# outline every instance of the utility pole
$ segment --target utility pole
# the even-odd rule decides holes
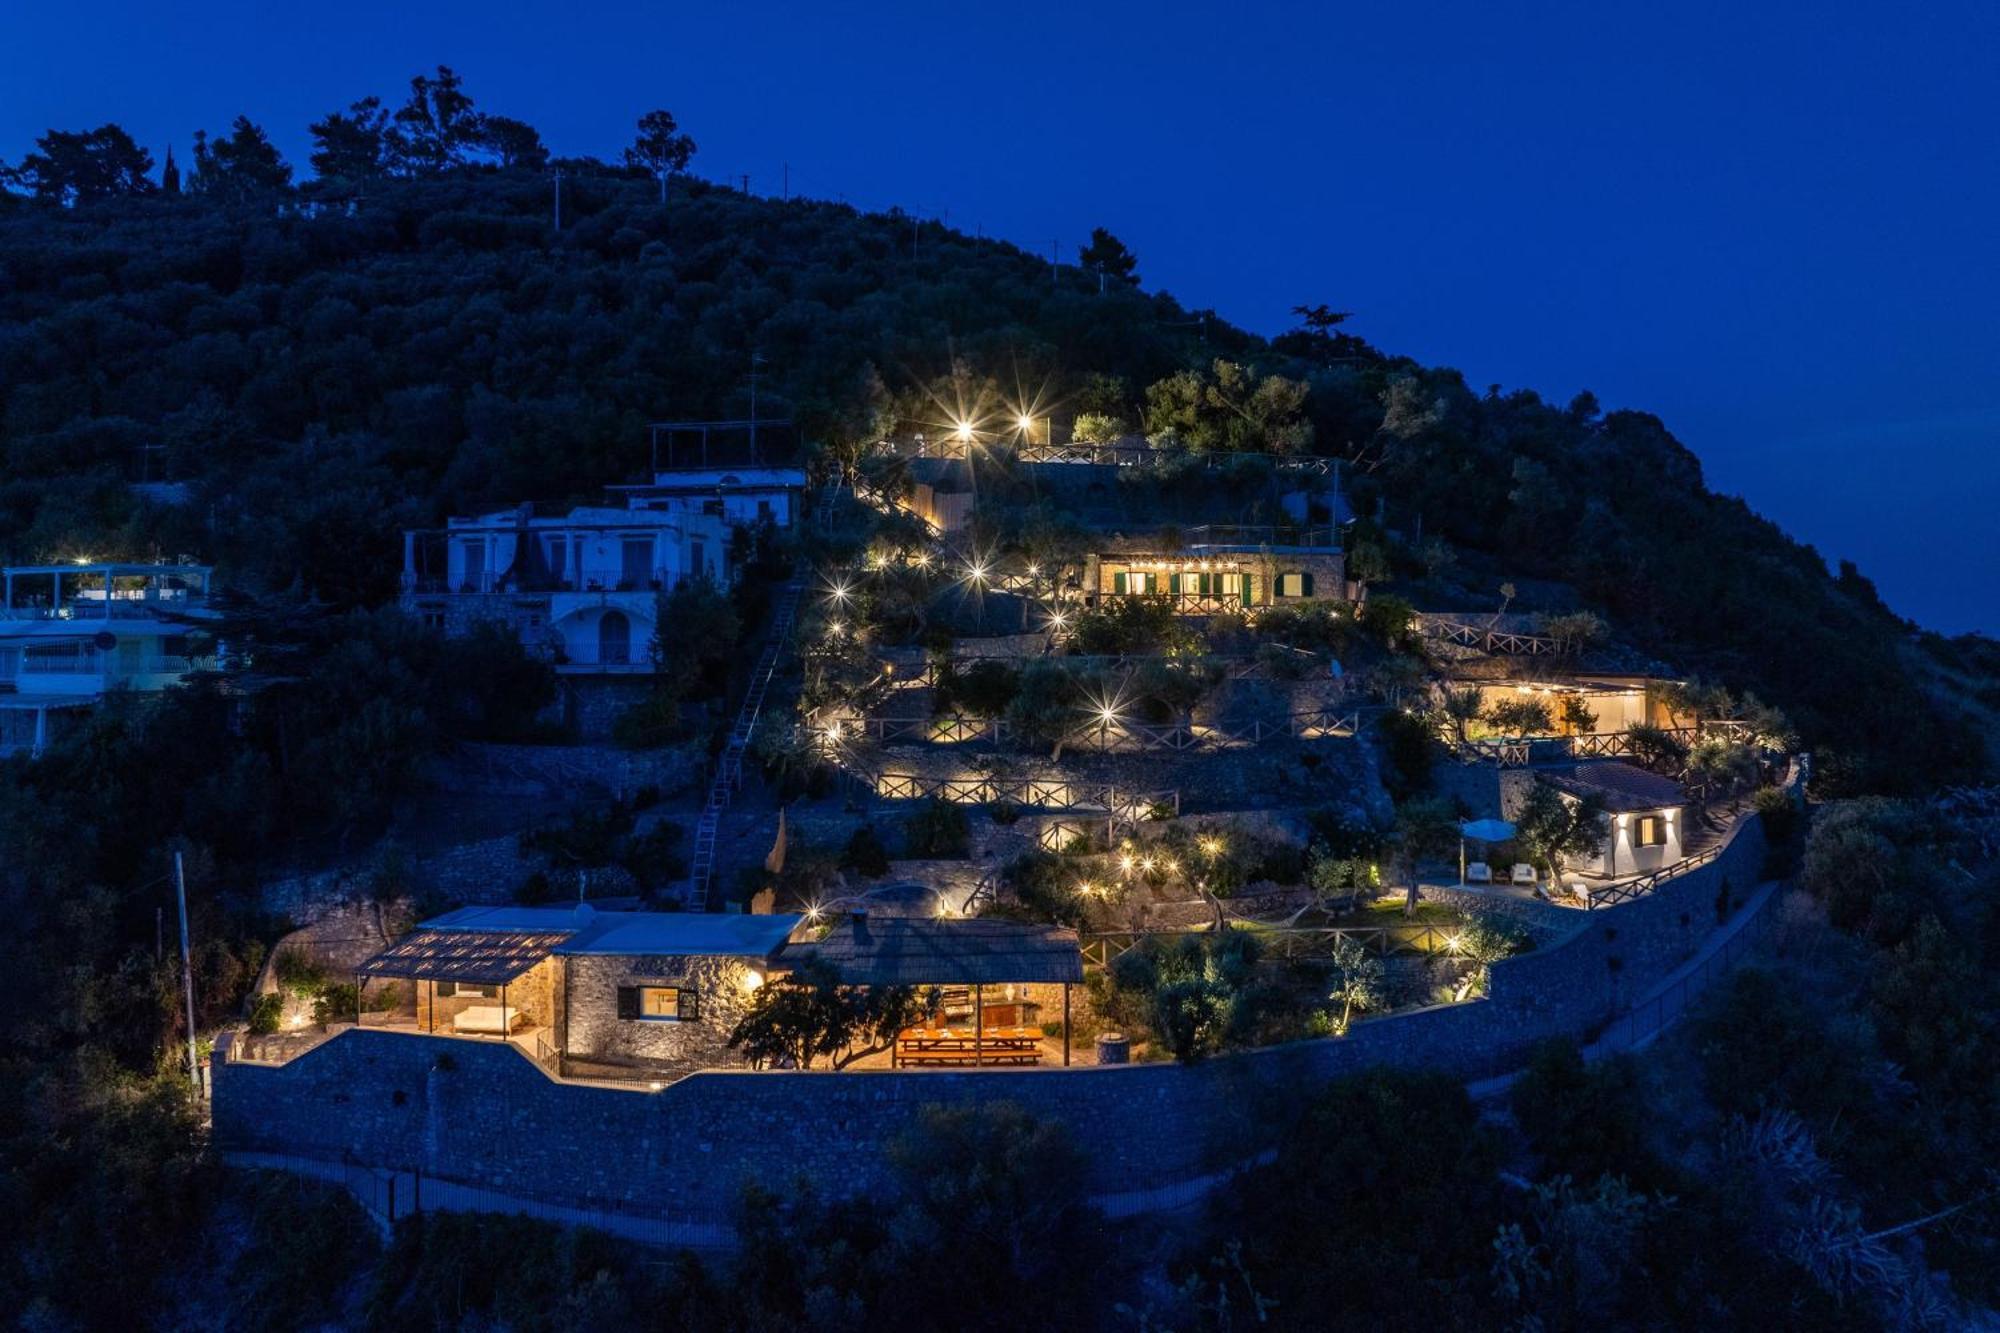
[[[789,199],[789,165],[787,161],[782,168],[782,184],[781,197],[787,200]]]
[[[743,173],[740,178],[742,185],[742,192],[747,196],[750,192],[750,188],[749,184],[750,178],[747,173]]]
[[[198,1099],[201,1095],[201,1083],[196,1044],[194,994],[192,984],[191,955],[182,852],[175,851],[175,874],[180,923],[184,992],[187,1028],[187,1049],[190,1079]]]
[[[1052,288],[1057,284],[1059,239],[1052,239],[1051,246],[1051,282]]]
[[[751,370],[749,375],[750,403],[749,439],[751,462],[755,464],[761,461],[757,443],[757,410],[758,406],[757,393],[761,373],[758,368],[765,360],[760,352],[753,351],[751,355]]]
[[[554,204],[553,214],[554,220],[554,230],[559,233],[562,226],[562,187],[563,173],[559,166],[553,170]]]

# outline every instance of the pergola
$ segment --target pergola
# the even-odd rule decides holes
[[[925,1062],[954,1063],[1025,1062],[1007,1057],[1024,1054],[1021,1037],[990,1037],[985,1023],[984,991],[991,984],[1061,985],[1063,1014],[1063,1065],[1070,1064],[1070,988],[1084,979],[1077,932],[1061,927],[983,918],[877,917],[858,912],[837,923],[822,940],[787,947],[783,960],[792,966],[818,958],[837,967],[844,983],[875,987],[971,987],[975,1028],[969,1046],[957,1038],[943,1038]],[[906,1053],[892,1052],[892,1062],[916,1062]]]
[[[506,996],[507,986],[540,964],[576,933],[572,931],[519,931],[439,929],[419,929],[359,965],[355,970],[358,1000],[369,978],[390,977],[430,984],[429,1031],[436,1032],[437,985],[442,982],[500,987],[501,1035],[505,1037],[512,1024]]]

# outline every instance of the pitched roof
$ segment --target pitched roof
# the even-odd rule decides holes
[[[1540,771],[1539,775],[1561,790],[1578,797],[1595,795],[1601,799],[1606,810],[1613,812],[1643,811],[1682,806],[1686,801],[1685,793],[1678,783],[1633,765],[1613,760],[1577,764]]]
[[[845,918],[821,940],[788,946],[780,960],[795,966],[817,958],[838,966],[844,980],[859,985],[960,985],[1013,983],[1079,983],[1083,978],[1078,936],[1073,929],[985,918],[890,918],[862,915]]]

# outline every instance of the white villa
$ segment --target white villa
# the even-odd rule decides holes
[[[1678,863],[1685,857],[1683,813],[1687,797],[1675,781],[1619,760],[1603,760],[1506,774],[1512,781],[1503,785],[1502,814],[1511,819],[1533,781],[1542,780],[1572,801],[1595,796],[1606,813],[1605,838],[1595,854],[1570,859],[1569,868],[1588,875],[1619,878],[1650,873]]]
[[[722,517],[695,509],[630,510],[583,506],[562,517],[536,517],[527,505],[474,518],[452,518],[443,533],[405,533],[404,608],[450,634],[461,634],[478,621],[496,621],[512,627],[530,652],[554,662],[559,673],[648,673],[658,595],[694,578],[729,583],[729,526]]]
[[[158,690],[215,665],[211,623],[218,617],[209,605],[211,568],[188,564],[81,563],[12,567],[0,572],[0,754],[37,754],[110,689]]]

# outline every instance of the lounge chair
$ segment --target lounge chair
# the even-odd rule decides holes
[[[1537,876],[1534,867],[1527,863],[1516,863],[1512,866],[1511,875],[1511,884],[1518,886],[1534,886],[1537,882]]]
[[[519,1009],[512,1006],[486,1005],[467,1006],[452,1017],[454,1031],[503,1035],[520,1026],[523,1016]]]
[[[1468,883],[1479,884],[1491,884],[1493,879],[1491,867],[1487,863],[1474,861],[1467,866],[1466,877]]]

